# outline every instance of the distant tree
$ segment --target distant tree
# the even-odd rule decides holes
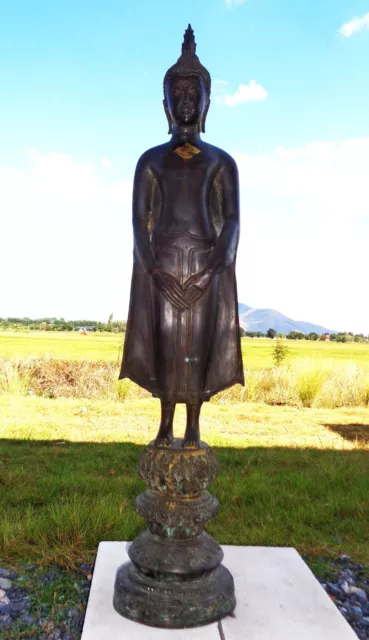
[[[284,344],[283,343],[279,337],[277,337],[277,339],[274,345],[273,350],[272,356],[274,364],[278,367],[282,365],[284,362],[289,352],[289,351],[288,347]]]
[[[109,317],[108,323],[109,325],[112,324],[113,320],[113,313],[111,313]]]
[[[303,333],[296,331],[292,331],[287,334],[286,338],[291,340],[300,340],[305,338],[305,336]]]
[[[337,334],[336,338],[336,342],[343,343],[347,343],[349,341],[347,335],[345,334]]]
[[[315,341],[319,339],[319,334],[318,334],[315,332],[310,332],[306,337],[307,339]]]
[[[247,331],[246,329],[245,334],[246,337],[255,338],[265,337],[265,333],[264,335],[261,331]]]
[[[360,334],[356,334],[354,337],[354,341],[357,342],[361,343],[366,342],[366,340],[363,334],[361,332]]]
[[[269,328],[266,334],[267,337],[273,339],[276,337],[277,333],[273,328]]]

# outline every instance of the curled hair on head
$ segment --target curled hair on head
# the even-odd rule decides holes
[[[175,64],[166,72],[163,83],[164,95],[167,81],[172,77],[176,75],[199,75],[203,81],[208,95],[208,99],[210,99],[211,86],[211,77],[207,69],[201,64],[196,52],[196,44],[193,31],[190,24],[188,27],[184,35],[184,40],[182,46],[182,53]]]

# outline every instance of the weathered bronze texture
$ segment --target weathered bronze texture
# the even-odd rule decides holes
[[[164,104],[172,136],[169,142],[148,150],[140,158],[135,172],[133,202],[134,260],[129,313],[120,378],[128,377],[161,399],[162,417],[157,440],[158,445],[168,446],[173,438],[173,419],[176,402],[187,403],[187,426],[183,446],[199,447],[199,416],[202,403],[221,390],[244,381],[240,344],[235,265],[239,234],[239,193],[237,165],[227,153],[203,141],[199,133],[205,129],[205,121],[210,102],[210,76],[197,57],[193,32],[190,26],[186,33],[181,58],[166,74],[164,86],[165,95]]]
[[[237,166],[229,154],[201,140],[210,103],[211,77],[197,56],[193,31],[190,26],[186,31],[180,59],[167,72],[164,79],[164,107],[172,136],[169,142],[148,150],[140,158],[135,172],[133,199],[134,260],[129,313],[120,378],[128,377],[161,400],[161,420],[157,437],[140,458],[138,472],[149,488],[136,499],[136,512],[146,520],[148,529],[131,544],[129,551],[131,562],[117,570],[113,604],[117,611],[128,618],[154,626],[171,628],[196,626],[217,620],[232,612],[235,606],[234,584],[230,573],[221,563],[223,557],[222,548],[202,529],[217,512],[218,502],[206,489],[219,472],[216,459],[207,446],[200,442],[199,418],[202,404],[221,390],[244,381],[240,342],[235,266],[239,235],[239,194]],[[177,402],[186,404],[187,420],[184,440],[173,438],[173,420]]]
[[[128,551],[131,562],[119,568],[116,578],[114,594],[114,607],[119,613],[128,618],[151,626],[171,628],[182,628],[202,625],[222,618],[234,610],[235,602],[233,578],[227,569],[221,565],[224,553],[214,539],[203,531],[203,527],[218,511],[218,502],[206,489],[219,470],[216,458],[204,442],[198,449],[184,450],[181,439],[174,439],[170,447],[160,449],[153,441],[141,456],[138,467],[139,473],[148,486],[147,490],[136,499],[136,510],[146,521],[148,527],[130,546]]]

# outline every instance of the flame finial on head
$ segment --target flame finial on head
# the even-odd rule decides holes
[[[168,80],[175,75],[188,75],[195,74],[201,77],[205,85],[209,98],[211,87],[211,78],[209,73],[205,67],[201,64],[196,52],[196,44],[193,30],[190,23],[184,35],[184,40],[182,46],[182,53],[175,65],[172,66],[167,72],[164,79],[164,93],[165,91],[165,86]]]
[[[191,26],[191,24],[189,24],[187,29],[184,35],[184,40],[182,46],[182,54],[183,54],[187,51],[188,51],[192,54],[196,54],[196,44],[194,36],[194,32]]]

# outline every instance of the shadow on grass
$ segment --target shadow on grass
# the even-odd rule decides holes
[[[94,555],[100,540],[132,540],[144,527],[144,522],[134,513],[133,499],[145,488],[136,473],[137,458],[144,447],[129,443],[78,443],[66,441],[0,440],[0,561],[24,559],[61,562],[70,566]],[[221,472],[211,489],[220,501],[219,516],[209,524],[208,530],[220,543],[227,544],[278,546],[293,546],[304,552],[324,554],[344,552],[367,561],[369,557],[369,457],[366,450],[337,450],[253,447],[246,448],[216,447],[215,451],[221,463]]]
[[[343,438],[349,441],[353,442],[357,442],[361,444],[369,444],[369,424],[357,424],[323,424],[323,426],[327,428],[331,431],[339,435]]]

